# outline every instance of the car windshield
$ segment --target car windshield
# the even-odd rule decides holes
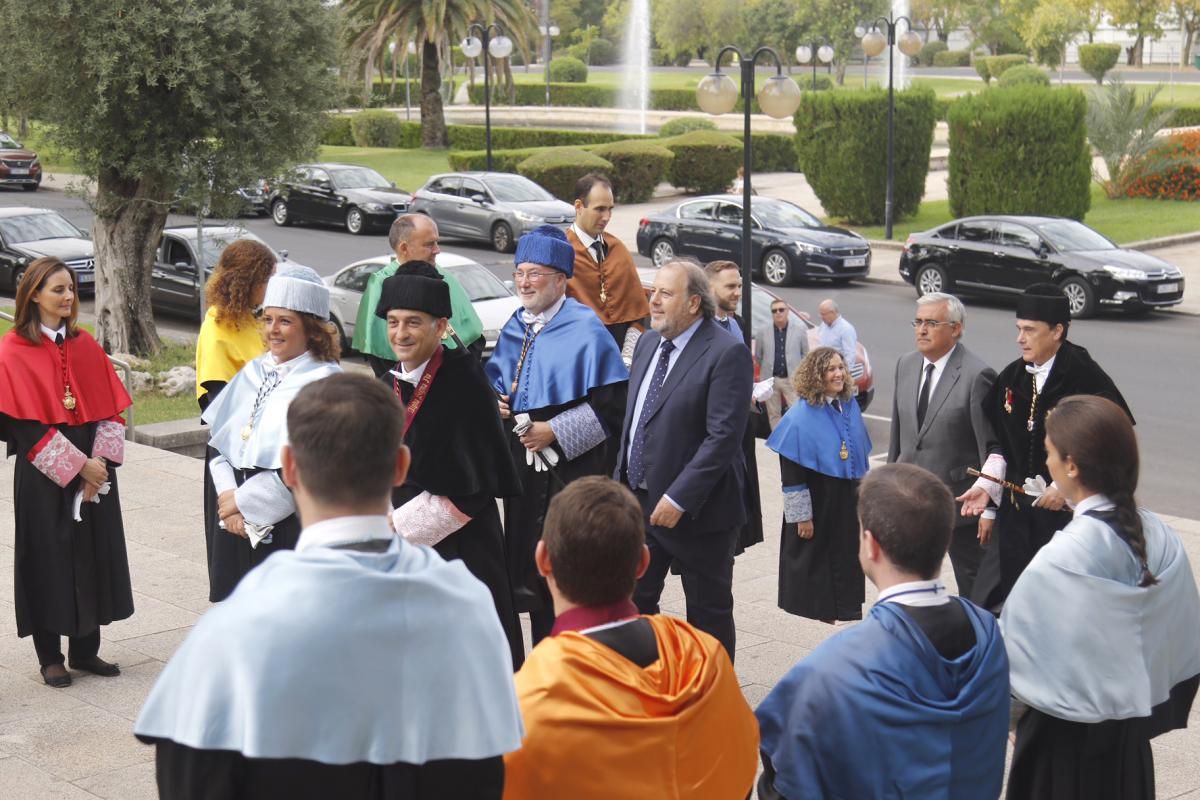
[[[815,227],[820,227],[822,223],[815,216],[792,204],[780,202],[765,202],[759,201],[752,201],[752,214],[764,228],[773,229]]]
[[[226,247],[233,242],[239,239],[248,239],[266,245],[261,239],[248,231],[237,231],[216,233],[206,232],[203,241],[203,248],[200,258],[204,265],[206,270],[212,270]],[[196,240],[193,234],[189,241],[194,250]]]
[[[335,188],[342,189],[373,188],[390,187],[390,182],[377,172],[370,168],[357,168],[332,170],[330,173],[332,182]]]
[[[21,145],[9,136],[6,134],[0,133],[0,149],[21,149]]]
[[[489,176],[486,181],[488,187],[492,192],[498,202],[531,202],[553,200],[553,196],[539,185],[529,180],[519,176]]]
[[[1115,245],[1104,237],[1081,223],[1070,220],[1057,220],[1039,225],[1037,230],[1058,250],[1062,252],[1105,250],[1117,249]]]
[[[476,302],[508,297],[512,294],[506,286],[492,273],[478,264],[465,264],[443,268],[457,279],[472,302]]]
[[[64,218],[55,213],[40,213],[4,218],[0,219],[0,234],[8,243],[18,243],[60,238],[82,238],[82,233]]]

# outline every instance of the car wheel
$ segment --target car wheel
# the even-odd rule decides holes
[[[355,235],[359,235],[363,233],[366,227],[364,218],[361,210],[356,207],[351,207],[346,211],[345,226],[348,232]]]
[[[1060,286],[1068,300],[1071,318],[1086,318],[1094,315],[1096,306],[1094,289],[1084,280],[1077,277],[1067,278]]]
[[[271,215],[275,224],[279,226],[288,226],[292,223],[286,203],[283,199],[276,199],[271,207]]]
[[[15,294],[17,288],[20,284],[22,278],[25,273],[26,269],[25,267],[20,267],[12,273],[12,289]]]
[[[25,184],[21,187],[26,191],[30,191],[30,192],[38,190],[40,184]]]
[[[791,265],[789,257],[782,250],[774,249],[769,251],[764,255],[761,269],[764,280],[772,286],[787,286],[791,281]]]
[[[661,267],[674,258],[676,253],[674,245],[672,241],[666,238],[661,238],[652,243],[650,253],[652,262],[655,267]]]
[[[944,270],[940,266],[929,264],[919,268],[914,277],[914,284],[918,297],[922,297],[928,294],[947,291],[949,282]]]
[[[493,227],[491,233],[491,240],[493,248],[498,252],[503,253],[511,252],[513,244],[513,233],[511,228],[506,222],[498,222]]]

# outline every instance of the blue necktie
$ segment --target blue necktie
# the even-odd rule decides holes
[[[675,348],[671,341],[667,340],[661,345],[659,358],[648,389],[635,429],[630,452],[628,471],[629,485],[636,490],[644,483],[645,469],[643,461],[646,424],[650,411],[655,407],[658,396],[667,375],[670,354]]]

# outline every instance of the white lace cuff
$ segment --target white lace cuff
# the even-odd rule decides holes
[[[46,434],[28,453],[27,457],[34,467],[60,487],[65,488],[79,473],[87,461],[87,456],[77,448],[56,428],[51,427]]]
[[[125,427],[122,423],[112,420],[105,420],[97,424],[92,450],[92,457],[103,457],[108,461],[119,465],[123,463],[125,435]]]
[[[568,461],[572,460],[596,447],[607,438],[607,433],[591,406],[585,402],[566,410],[547,421],[554,433],[557,443]]]
[[[980,472],[1002,480],[1006,477],[1006,462],[1003,456],[997,453],[989,454]],[[994,505],[999,506],[1003,491],[1001,484],[979,477],[971,488],[981,488],[986,492]]]
[[[812,509],[811,492],[805,483],[800,485],[783,487],[784,511],[784,523],[796,523],[812,520]]]
[[[432,546],[438,543],[470,522],[472,518],[461,511],[445,496],[437,496],[424,492],[391,513],[395,530],[412,544]]]
[[[627,367],[631,366],[633,358],[633,354],[638,340],[642,332],[632,325],[630,325],[626,332],[621,351],[621,356],[623,361]]]
[[[277,473],[272,470],[256,473],[235,490],[235,499],[237,507],[247,524],[248,532],[252,525],[259,529],[266,529],[294,514],[296,510],[294,499],[290,491],[282,482]]]

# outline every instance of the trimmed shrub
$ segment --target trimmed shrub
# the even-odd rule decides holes
[[[692,50],[688,50],[674,54],[672,58],[673,65],[677,67],[689,67],[694,54]]]
[[[583,107],[612,107],[616,101],[615,91],[611,88],[586,84],[572,83],[557,83],[551,82],[551,106]],[[531,83],[517,83],[514,87],[513,104],[520,106],[543,106],[545,102],[545,84]],[[472,104],[482,105],[484,98],[483,86],[481,82],[468,88],[469,98]],[[502,104],[494,101],[493,105]]]
[[[546,152],[546,148],[521,148],[523,149],[500,150],[493,149],[493,170],[500,172],[516,172],[519,164],[535,154]],[[451,151],[448,156],[449,167],[453,171],[481,171],[487,169],[486,150],[477,151]]]
[[[587,64],[597,66],[607,66],[617,63],[618,57],[618,51],[616,45],[608,39],[598,38],[591,42],[591,46],[587,51],[587,57],[585,60]]]
[[[403,124],[394,112],[378,109],[369,109],[357,113],[350,119],[354,145],[361,147],[399,147],[403,138]]]
[[[654,137],[613,131],[594,131],[507,127],[501,128],[492,126],[493,149],[513,149],[555,146],[578,146]],[[485,126],[447,125],[450,148],[454,150],[477,150],[486,148],[486,130]]]
[[[650,62],[652,66],[663,67],[671,65],[671,57],[665,50],[657,48],[652,48],[649,54]]]
[[[1170,103],[1153,103],[1152,108],[1152,116],[1168,110],[1175,111],[1169,121],[1170,126],[1182,128],[1200,126],[1200,105],[1177,105]]]
[[[924,44],[921,49],[918,55],[918,60],[920,65],[925,67],[934,66],[936,57],[940,53],[947,52],[949,49],[948,44],[939,39],[935,39]]]
[[[990,73],[987,56],[974,55],[972,63],[978,75],[988,84],[993,76]]]
[[[878,224],[884,222],[886,189],[887,92],[880,88],[867,91],[815,93],[806,94],[795,117],[796,143],[799,165],[827,213],[855,224]],[[935,94],[926,88],[895,92],[894,217],[898,219],[917,213],[924,191],[935,125]]]
[[[946,50],[935,54],[933,58],[932,65],[936,67],[965,67],[970,66],[970,59],[971,53],[967,50]]]
[[[539,184],[556,197],[567,202],[574,202],[574,185],[582,177],[591,172],[601,172],[608,175],[613,174],[613,163],[579,148],[556,148],[537,152],[519,163],[515,171]]]
[[[990,56],[986,57],[987,68],[991,78],[998,79],[1002,76],[1005,71],[1019,65],[1024,65],[1029,63],[1028,55],[1020,54],[1008,54],[1006,55]]]
[[[1050,86],[1050,81],[1047,75],[1039,68],[1031,64],[1025,64],[1012,67],[1004,71],[998,81],[999,86],[1004,87],[1018,85],[1031,85]]]
[[[662,125],[658,132],[658,137],[673,137],[696,130],[716,130],[717,126],[711,119],[700,117],[680,117],[668,121]]]
[[[694,131],[674,138],[662,140],[662,144],[674,154],[669,173],[669,181],[675,186],[687,192],[698,194],[712,193],[724,191],[735,178],[737,169],[742,163],[742,147],[740,142],[731,136],[713,131]]]
[[[1076,89],[1053,89],[1037,86],[1014,86],[963,96],[949,108],[949,205],[953,217],[1004,213],[1060,216],[1082,220],[1090,207],[1091,155],[1086,139],[1086,97]]]
[[[1160,139],[1154,148],[1143,160],[1137,170],[1137,176],[1129,184],[1125,194],[1130,197],[1185,201],[1200,201],[1200,131],[1186,131]]]
[[[752,167],[755,173],[762,172],[799,172],[799,166],[794,137],[784,134],[762,133],[752,133]],[[744,140],[739,136],[739,140]]]
[[[1098,84],[1102,84],[1104,75],[1116,65],[1120,57],[1121,51],[1121,45],[1113,43],[1091,43],[1078,46],[1079,62],[1080,68],[1094,78]]]
[[[819,73],[815,76],[810,72],[801,76],[795,76],[796,81],[802,90],[814,90],[818,91],[831,90],[833,87],[833,79],[827,74],[821,74]],[[754,107],[757,108],[756,102]]]
[[[354,138],[350,116],[345,115],[325,114],[322,121],[320,140],[321,145],[344,146],[355,146]]]
[[[935,97],[935,117],[937,121],[946,121],[950,105],[958,98]]]
[[[551,59],[549,66],[549,75],[551,82],[570,83],[587,83],[588,67],[583,61],[571,56],[562,56]]]
[[[612,179],[616,203],[640,203],[649,200],[658,184],[666,179],[674,154],[657,141],[631,140],[598,145],[588,148],[592,153],[610,163],[612,168],[606,174]],[[571,202],[573,198],[565,198]]]

